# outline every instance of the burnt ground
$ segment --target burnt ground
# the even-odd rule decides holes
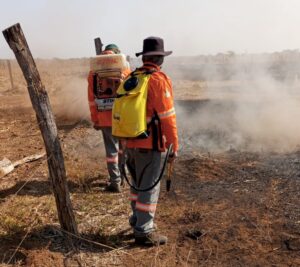
[[[87,121],[75,123],[57,117],[58,129],[64,153],[72,200],[80,232],[86,240],[76,241],[73,246],[67,245],[58,224],[55,205],[49,182],[45,158],[18,167],[15,171],[0,179],[0,258],[1,266],[206,266],[300,266],[300,150],[292,153],[251,152],[243,151],[230,147],[226,151],[213,153],[191,145],[194,139],[203,136],[201,130],[188,137],[188,131],[181,133],[182,144],[181,155],[175,166],[171,192],[165,191],[165,180],[163,184],[156,219],[160,232],[169,236],[169,242],[166,246],[150,248],[135,246],[127,221],[130,210],[127,198],[128,187],[120,194],[110,194],[103,191],[106,180],[106,174],[100,134],[92,129]],[[0,118],[0,156],[14,161],[43,150],[43,145],[32,109],[22,94],[17,96],[5,93],[1,95]],[[192,105],[188,102],[179,104],[189,110]],[[207,106],[207,100],[196,105]]]

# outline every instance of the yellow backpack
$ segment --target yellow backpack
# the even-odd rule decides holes
[[[147,138],[149,135],[147,128],[146,113],[146,109],[148,85],[149,80],[153,71],[143,71],[137,70],[130,74],[128,78],[122,82],[117,91],[117,97],[114,102],[112,112],[112,135],[121,138]]]

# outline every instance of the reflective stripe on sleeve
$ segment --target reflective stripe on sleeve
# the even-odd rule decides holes
[[[136,204],[136,209],[140,211],[147,212],[155,212],[157,204],[156,203],[154,204],[144,204],[140,202],[137,201]]]
[[[118,156],[113,156],[115,157],[106,157],[106,162],[109,163],[118,163]]]
[[[164,112],[158,113],[158,115],[160,119],[164,119],[172,116],[175,115],[175,111],[174,107]]]

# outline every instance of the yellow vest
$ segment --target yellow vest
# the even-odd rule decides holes
[[[128,78],[122,82],[117,91],[117,97],[114,102],[112,112],[112,135],[123,138],[144,138],[148,137],[147,129],[146,112],[147,95],[148,87],[148,83],[152,73],[147,72],[135,71]]]

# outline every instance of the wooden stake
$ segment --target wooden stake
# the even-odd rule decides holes
[[[19,23],[10,27],[3,31],[3,34],[10,47],[13,51],[20,66],[24,76],[27,82],[28,90],[34,110],[35,110],[38,123],[42,134],[46,149],[48,166],[50,178],[52,185],[57,207],[58,217],[61,228],[74,234],[78,234],[77,226],[72,208],[69,192],[66,179],[66,173],[64,164],[64,160],[58,136],[57,129],[52,111],[47,92],[43,84],[42,84],[40,76],[23,32]]]
[[[103,45],[101,40],[99,37],[94,39],[96,52],[96,55],[100,55],[102,53],[102,49]]]
[[[13,91],[14,87],[13,79],[11,65],[10,60],[7,60],[7,64],[9,72],[10,80],[11,84],[11,88]]]

